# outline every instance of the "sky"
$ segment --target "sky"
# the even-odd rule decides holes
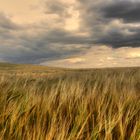
[[[23,63],[35,64],[59,67],[78,68],[113,67],[123,67],[140,66],[140,0],[100,0],[96,1],[92,0],[19,0],[0,0],[0,62]]]

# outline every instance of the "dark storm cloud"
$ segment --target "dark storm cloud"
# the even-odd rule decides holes
[[[128,22],[140,22],[140,2],[136,1],[138,2],[134,1],[136,2],[132,1],[117,1],[113,2],[109,4],[103,8],[102,7],[102,11],[103,13],[106,18],[111,18],[122,19],[123,21],[127,23]]]
[[[87,49],[88,38],[83,38],[70,33],[66,31],[61,29],[49,30],[36,34],[37,35],[28,34],[28,32],[26,32],[30,30],[30,27],[21,27],[12,22],[9,18],[4,17],[4,14],[2,23],[0,23],[0,58],[6,61],[22,63],[39,63],[45,60],[55,59],[64,57],[68,55],[75,54],[79,52],[83,49]],[[36,32],[36,27],[31,27],[35,30]],[[85,44],[85,47],[84,45],[80,44]],[[78,48],[75,46],[79,46]]]
[[[123,1],[119,0],[106,0],[106,3],[102,0],[96,1],[98,2],[94,2],[91,0],[79,0],[80,6],[81,16],[83,29],[84,28],[88,29],[88,32],[90,32],[90,38],[93,39],[93,38],[97,41],[94,41],[95,45],[96,43],[108,45],[114,48],[125,47],[139,47],[140,45],[140,26],[137,26],[137,29],[135,25],[140,24],[140,2],[136,1],[124,0]],[[132,23],[131,24],[131,25],[128,24]]]
[[[123,47],[127,46],[125,47],[140,47],[140,29],[137,33],[130,35],[126,35],[118,31],[119,32],[111,32],[106,35],[101,37],[97,42],[97,43],[102,44],[104,44],[112,46],[115,48]]]
[[[15,39],[15,38],[11,36],[11,38],[3,40],[3,41],[0,46],[0,57],[4,58],[5,60],[13,62],[26,63],[39,63],[43,60],[55,59],[63,57],[67,55],[74,54],[80,51],[83,47],[82,45],[81,49],[77,48],[75,48],[75,45],[68,44],[64,44],[64,42],[59,40],[58,41],[54,41],[49,37],[42,35],[43,36],[38,36],[37,39],[33,37],[20,37],[20,36]]]
[[[136,1],[113,1],[109,3],[104,5],[100,10],[101,11],[102,19],[109,24],[109,22],[111,22],[114,20],[120,20],[120,28],[116,28],[118,29],[116,31],[113,27],[111,28],[106,32],[104,32],[104,35],[99,38],[98,41],[99,43],[103,44],[110,45],[115,48],[128,46],[131,47],[140,47],[140,27],[139,25],[136,29],[135,25],[140,24],[140,2]],[[126,29],[129,33],[127,34],[125,33]],[[131,26],[128,25],[131,23]],[[122,26],[124,27],[121,27]]]

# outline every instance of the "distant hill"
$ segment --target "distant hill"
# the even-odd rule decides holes
[[[19,73],[23,74],[27,73],[25,74],[29,73],[32,74],[36,73],[35,74],[39,73],[43,74],[41,73],[48,73],[46,74],[50,73],[48,74],[52,73],[50,74],[54,73],[56,74],[64,72],[64,69],[60,68],[55,68],[44,66],[37,65],[25,64],[18,64],[4,63],[0,63],[0,74],[3,73],[11,74],[12,73]]]
[[[90,68],[86,69],[87,68],[83,69],[75,69],[65,68],[49,67],[40,65],[24,64],[18,64],[6,63],[0,62],[0,72],[4,71],[7,72],[15,72],[13,71],[20,72],[40,72],[38,73],[45,72],[53,72],[51,73],[57,72],[72,71],[82,72],[85,71],[100,70],[117,70],[136,69],[138,68],[139,70],[140,67],[129,67],[125,68],[126,67],[117,68],[119,67],[115,68],[92,68],[88,69]]]

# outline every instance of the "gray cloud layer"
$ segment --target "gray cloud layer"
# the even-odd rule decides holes
[[[122,1],[116,2],[117,1],[113,2],[106,6],[102,9],[103,12],[105,17],[108,18],[114,18],[121,19],[125,22],[127,23],[128,22],[132,23],[135,22],[140,22],[140,14],[139,16],[140,10],[140,2],[136,1],[138,2],[134,1],[136,2],[130,1]]]
[[[106,0],[106,2],[103,0],[99,0],[97,3],[92,0],[77,0],[74,5],[70,5],[62,2],[58,0],[53,1],[47,0],[44,5],[44,15],[54,17],[53,19],[50,19],[50,23],[55,24],[55,27],[51,27],[54,25],[49,24],[49,19],[40,23],[29,25],[19,25],[13,22],[10,18],[5,15],[1,13],[0,16],[0,59],[7,61],[23,63],[40,63],[47,60],[53,60],[62,58],[67,56],[74,55],[83,51],[87,50],[95,45],[107,45],[113,48],[128,47],[140,47],[140,15],[139,17],[140,9],[140,2],[136,1],[126,1]],[[65,20],[71,18],[72,14],[68,11],[70,8],[79,12],[80,24],[79,30],[75,31],[68,31],[63,27]],[[84,33],[86,35],[80,35]]]
[[[91,38],[96,38],[96,43],[110,45],[114,48],[122,47],[126,46],[135,47],[139,47],[140,45],[140,15],[139,17],[140,9],[140,2],[136,1],[135,2],[127,1],[123,1],[107,0],[105,4],[104,5],[103,0],[101,0],[98,2],[92,3],[94,2],[90,0],[84,1],[86,0],[80,0],[81,4],[81,9],[84,9],[84,5],[86,7],[81,16],[82,16],[83,22],[84,23],[83,27],[85,27],[89,28],[89,32],[91,32]],[[134,26],[139,25],[137,28]]]

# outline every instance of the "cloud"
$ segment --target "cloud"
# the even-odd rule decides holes
[[[1,29],[0,31],[1,33],[0,36],[0,57],[1,59],[9,62],[24,63],[33,63],[37,64],[45,60],[55,59],[70,55],[75,54],[83,50],[88,49],[88,47],[84,40],[86,40],[85,38],[77,36],[64,30],[64,29],[49,29],[42,28],[46,26],[45,25],[39,26],[34,25],[32,26],[23,26],[13,23],[8,17],[4,17],[4,15],[3,14],[3,19],[5,19],[1,25],[0,23],[0,29],[2,28],[3,30],[3,34]],[[6,25],[10,25],[7,27],[8,26],[3,26],[3,24]]]
[[[10,20],[11,19],[7,17],[9,16],[7,16],[3,13],[0,13],[0,29],[11,30],[15,30],[19,28],[15,23]]]
[[[88,50],[87,51],[76,56],[71,57],[69,58],[56,60],[44,62],[40,64],[42,65],[55,66],[59,67],[76,68],[90,68],[97,67],[95,68],[112,67],[124,67],[139,66],[140,64],[140,48],[133,48],[127,47],[115,49],[111,48],[107,46],[96,46],[92,47]]]
[[[75,64],[80,63],[86,61],[84,58],[77,57],[73,58],[65,59],[66,62],[73,63]]]
[[[109,32],[107,33],[109,34],[106,34],[99,39],[98,42],[99,43],[113,46],[114,48],[125,47],[123,46],[130,47],[140,47],[140,30],[135,31],[137,32],[132,32],[132,34],[126,35],[120,31],[116,31],[112,30]]]
[[[67,9],[69,8],[69,4],[68,6],[67,4],[62,2],[63,1],[56,0],[50,1],[52,0],[46,0],[45,3],[45,9],[44,10],[46,14],[53,14],[58,15],[62,17],[63,15],[63,17],[68,16],[70,16],[70,14],[69,14]]]
[[[115,19],[115,18],[120,19],[127,23],[129,22],[131,23],[140,22],[140,15],[139,17],[140,9],[140,2],[138,1],[114,1],[112,2],[104,7],[103,7],[102,11],[104,15],[106,18],[110,18]]]
[[[118,62],[122,64],[120,61],[129,63],[129,61],[134,63],[134,65],[139,64],[137,58],[140,56],[131,50],[138,48],[139,52],[140,42],[140,23],[138,15],[139,9],[139,2],[135,0],[136,1],[124,0],[120,1],[112,0],[106,0],[105,4],[103,0],[94,1],[92,0],[73,0],[69,1],[61,0],[43,0],[37,8],[41,8],[39,9],[33,10],[31,15],[35,14],[32,22],[28,22],[25,18],[25,14],[31,11],[25,11],[22,9],[23,13],[16,18],[17,14],[20,10],[19,8],[15,15],[11,15],[8,13],[3,14],[3,10],[0,16],[0,60],[4,60],[9,62],[23,63],[48,64],[47,62],[54,64],[65,63],[80,66],[93,66],[104,65],[109,66],[110,62],[116,63],[113,66],[118,66]],[[122,48],[127,48],[128,58],[123,58],[120,59],[120,55],[125,55],[122,53],[115,53]],[[108,46],[104,49],[99,46]],[[22,17],[23,14],[24,20],[19,21]],[[129,53],[128,49],[132,51],[134,53]],[[91,64],[93,59],[95,60],[93,65]],[[84,58],[80,55],[82,54],[86,57]],[[27,3],[26,10],[29,8]],[[115,56],[115,57],[111,55],[112,52]],[[17,10],[13,10],[13,14]],[[95,56],[94,58],[91,56]],[[129,58],[132,57],[131,60]],[[123,60],[127,59],[127,61]]]
[[[93,38],[93,44],[99,44],[112,46],[113,48],[126,47],[139,47],[140,45],[140,19],[139,15],[140,11],[140,2],[136,1],[124,0],[120,1],[110,0],[106,0],[105,4],[103,0],[96,1],[98,2],[94,2],[91,0],[79,0],[79,8],[81,15],[82,22],[81,23],[81,28],[85,29],[89,34],[90,32],[90,37],[88,37],[92,40]]]

